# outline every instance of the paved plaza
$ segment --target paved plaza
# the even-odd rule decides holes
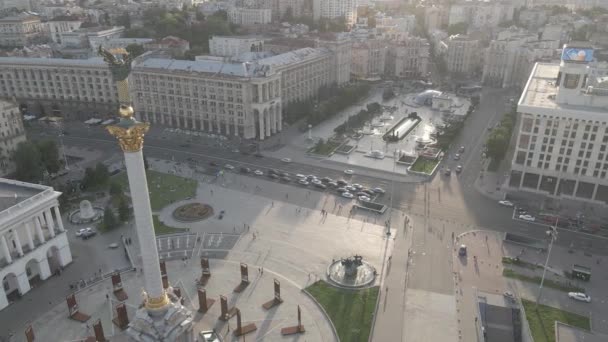
[[[170,284],[181,287],[186,306],[194,310],[198,308],[196,279],[201,275],[199,257],[209,256],[212,276],[206,287],[208,297],[218,300],[206,315],[195,313],[196,331],[214,328],[233,341],[232,334],[228,334],[228,324],[219,321],[219,295],[227,295],[229,306],[235,305],[241,310],[244,323],[254,322],[259,329],[246,337],[252,340],[277,341],[293,340],[294,337],[281,337],[280,328],[297,324],[297,305],[301,306],[306,333],[301,338],[310,341],[335,341],[330,322],[319,307],[301,290],[319,279],[324,279],[327,266],[335,259],[359,254],[378,270],[377,285],[382,280],[382,264],[392,252],[393,240],[385,238],[385,227],[381,224],[374,224],[372,218],[366,217],[367,213],[359,213],[355,216],[341,214],[340,204],[327,194],[301,191],[307,207],[284,202],[242,191],[241,184],[227,178],[225,186],[200,182],[196,198],[173,204],[156,213],[165,224],[185,229],[183,234],[159,237],[156,242],[161,255],[168,256],[167,267]],[[90,327],[98,318],[102,322],[106,336],[116,336],[111,340],[122,341],[119,329],[111,323],[112,307],[116,304],[113,294],[109,294],[110,300],[105,297],[111,290],[110,278],[76,294],[81,311],[93,317],[87,322]],[[75,340],[93,332],[87,325],[68,319],[66,302],[60,302],[32,324],[37,336],[47,336],[54,341]],[[224,209],[226,213],[222,219],[215,215],[203,221],[185,224],[172,221],[171,211],[178,205],[194,201],[212,205],[216,213]],[[141,302],[142,275],[137,271],[124,274],[123,284],[130,299],[126,300],[130,317]],[[262,304],[273,298],[273,282],[275,278],[281,282],[281,293],[284,303],[268,311],[262,309]],[[247,263],[251,284],[239,295],[231,292],[240,282],[239,263]],[[138,243],[133,233],[133,243],[128,247],[133,258],[135,267],[139,270]],[[231,330],[236,327],[236,317],[229,322]],[[16,333],[17,341],[25,340],[22,333]],[[324,217],[320,211],[324,208],[330,212]],[[180,253],[188,257],[184,262]]]

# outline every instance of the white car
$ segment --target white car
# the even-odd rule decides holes
[[[343,197],[351,199],[355,197],[354,196],[352,193],[348,192],[344,192],[340,195]]]
[[[226,169],[231,170],[235,169],[233,168],[235,167],[230,164],[225,164],[224,167]]]
[[[300,184],[306,186],[308,186],[310,183],[304,179],[301,179],[297,182]]]
[[[569,291],[568,296],[572,299],[589,303],[591,302],[591,297],[588,295],[583,293],[575,292],[570,292]]]
[[[289,158],[282,158],[281,161],[287,163],[289,163],[293,161]]]
[[[377,187],[371,190],[375,193],[382,194],[386,193],[385,192],[385,190],[379,187]]]
[[[502,200],[498,202],[500,205],[508,207],[513,207],[514,205],[515,204],[511,202],[506,200]]]
[[[527,221],[533,222],[535,221],[535,217],[531,215],[526,214],[524,215],[519,215],[519,219]]]
[[[83,236],[82,235],[85,231],[86,233],[87,228],[81,228],[83,229],[78,229],[75,234],[76,234],[77,237]]]
[[[366,196],[360,196],[357,198],[361,201],[363,201],[367,202],[371,201],[370,197]]]
[[[253,173],[258,176],[262,176],[264,173],[260,170],[255,170]]]
[[[307,178],[306,177],[306,176],[301,174],[296,174],[295,177],[299,179]]]
[[[350,169],[346,169],[345,171],[344,169],[344,173],[348,175],[353,175],[355,173],[354,170]]]
[[[311,179],[311,183],[315,185],[319,185],[322,184],[322,181],[321,181],[317,179],[313,179],[312,181]]]

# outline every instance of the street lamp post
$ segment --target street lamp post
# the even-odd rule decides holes
[[[387,226],[387,236],[391,235],[390,229],[391,227],[392,221],[393,207],[394,191],[394,187],[395,179],[397,154],[397,150],[395,148],[393,155],[393,174],[391,180],[391,190],[390,203],[389,214],[389,218]]]
[[[557,232],[557,224],[559,220],[560,219],[557,219],[554,225],[550,230],[546,232],[549,236],[550,238],[550,242],[549,246],[546,260],[544,265],[543,272],[541,280],[539,287],[539,291],[536,300],[536,308],[538,308],[539,303],[541,299],[544,282],[547,270],[548,265],[550,258],[553,245],[553,244],[557,238],[558,233]]]

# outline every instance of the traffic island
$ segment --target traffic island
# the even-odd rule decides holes
[[[172,216],[175,220],[182,222],[195,222],[203,220],[213,215],[214,212],[212,207],[210,205],[199,203],[189,203],[178,207],[173,211]]]
[[[576,314],[541,304],[537,306],[535,302],[524,299],[522,299],[522,304],[524,308],[529,327],[533,338],[535,342],[556,342],[555,331],[555,321],[559,322],[589,331],[590,329],[590,321],[588,317]]]
[[[329,284],[324,281],[320,280],[305,289],[324,309],[334,325],[340,341],[359,342],[366,342],[369,340],[377,299],[379,292],[379,286],[358,290],[347,290],[335,287]]]
[[[415,161],[408,169],[410,173],[422,175],[426,176],[430,176],[434,174],[440,162],[440,158],[433,159],[420,156]]]

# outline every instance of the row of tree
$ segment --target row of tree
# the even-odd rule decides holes
[[[371,87],[366,84],[354,84],[343,87],[331,86],[321,88],[319,92],[318,104],[311,101],[296,102],[289,105],[284,109],[284,120],[288,123],[293,123],[305,119],[307,124],[315,125],[343,110],[353,104],[366,97]]]
[[[349,116],[347,120],[343,123],[335,128],[334,131],[335,133],[340,135],[360,128],[367,122],[373,119],[377,115],[381,113],[381,105],[376,102],[367,104],[366,109],[360,110],[357,114]]]
[[[47,173],[48,175],[57,173],[63,166],[59,158],[59,151],[56,143],[50,140],[34,142],[28,141],[19,143],[13,154],[12,158],[16,165],[16,178],[22,181],[34,183],[38,183],[42,181]]]
[[[516,113],[513,111],[504,115],[498,127],[494,128],[487,139],[486,148],[486,156],[496,161],[502,160],[505,156],[507,152],[513,131],[516,118]]]

